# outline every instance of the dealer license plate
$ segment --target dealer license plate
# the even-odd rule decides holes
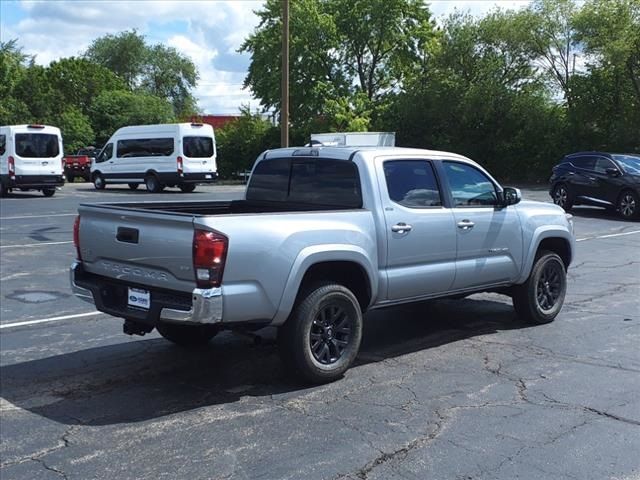
[[[128,287],[128,306],[135,307],[145,309],[149,309],[150,305],[150,292],[147,290],[130,287]]]
[[[206,179],[210,179],[213,177],[209,174],[206,174],[205,177]]]

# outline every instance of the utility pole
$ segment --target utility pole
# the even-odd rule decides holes
[[[282,74],[281,97],[281,147],[288,147],[289,143],[289,0],[282,0]]]

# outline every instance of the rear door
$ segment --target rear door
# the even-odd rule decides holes
[[[619,170],[612,160],[604,157],[596,157],[594,169],[591,173],[592,180],[587,195],[594,200],[607,203],[602,206],[610,206],[615,204],[622,185],[620,178],[607,173],[607,169],[614,169]]]
[[[60,175],[62,172],[62,152],[60,135],[53,132],[44,130],[44,127],[34,127],[24,131],[16,132],[13,136],[15,157],[15,172],[16,176],[27,176]]]
[[[522,231],[515,206],[500,207],[497,185],[481,170],[470,164],[454,161],[443,161],[442,166],[450,195],[455,224],[457,252],[456,261],[456,273],[453,285],[454,290],[487,286],[514,281],[518,276],[523,254],[522,239]]]
[[[394,301],[444,292],[450,288],[455,278],[456,236],[453,214],[450,209],[444,207],[443,198],[432,163],[427,159],[412,158],[410,159],[391,159],[378,161],[376,168],[385,220],[388,250],[387,254],[386,271],[388,282],[388,300]]]

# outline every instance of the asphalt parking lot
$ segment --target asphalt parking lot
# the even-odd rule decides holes
[[[142,338],[123,335],[121,320],[94,312],[90,305],[73,298],[68,287],[68,268],[75,255],[71,241],[76,206],[81,202],[240,198],[243,186],[201,186],[191,195],[172,188],[159,195],[115,187],[97,193],[90,184],[74,183],[47,199],[37,192],[14,194],[0,201],[0,475],[3,480],[116,478],[265,479],[601,479],[640,480],[640,222],[626,222],[595,209],[578,207],[574,211],[578,252],[569,273],[568,293],[563,310],[553,324],[531,327],[517,320],[508,298],[493,294],[475,295],[465,300],[445,300],[372,312],[366,316],[362,350],[354,367],[337,383],[304,389],[285,378],[270,329],[261,332],[262,342],[229,333],[218,335],[207,348],[188,352],[167,342],[155,332]],[[524,199],[549,200],[545,187],[523,189]]]

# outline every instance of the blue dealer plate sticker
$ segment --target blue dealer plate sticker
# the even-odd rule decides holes
[[[149,309],[150,305],[150,292],[147,290],[130,287],[128,287],[128,306],[135,307],[145,309]]]

